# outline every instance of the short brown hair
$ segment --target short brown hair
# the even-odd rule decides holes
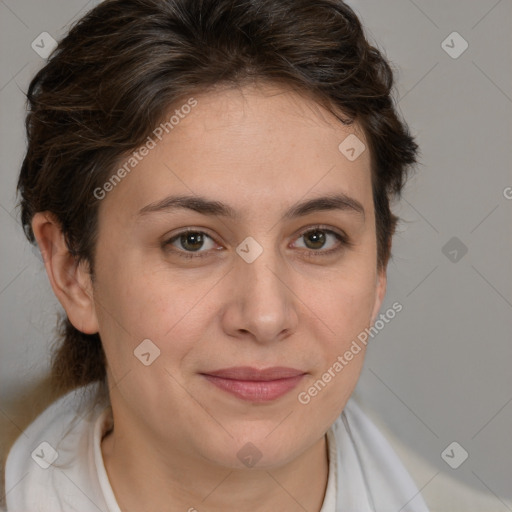
[[[28,147],[19,178],[18,189],[21,195],[21,220],[28,239],[35,242],[30,222],[36,212],[51,211],[60,224],[70,251],[78,261],[86,261],[94,276],[94,252],[97,229],[98,201],[92,192],[104,184],[121,158],[138,147],[161,121],[170,106],[185,98],[219,84],[238,85],[260,79],[287,85],[311,95],[347,125],[357,120],[364,132],[370,148],[377,237],[377,265],[381,268],[387,265],[397,218],[390,210],[390,200],[401,193],[408,169],[416,162],[418,147],[397,112],[392,97],[393,71],[381,52],[368,42],[359,19],[350,7],[338,0],[106,0],[75,24],[31,82],[27,95],[29,108],[26,120]],[[52,371],[61,389],[69,389],[105,378],[105,359],[99,335],[84,335],[64,317],[61,324],[62,343],[54,356]]]

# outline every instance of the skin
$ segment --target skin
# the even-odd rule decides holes
[[[319,511],[322,505],[328,473],[325,433],[340,414],[356,384],[364,359],[364,348],[305,406],[296,398],[322,376],[376,317],[385,293],[386,273],[378,268],[369,150],[350,162],[337,147],[352,132],[368,145],[358,125],[346,126],[310,98],[280,86],[260,83],[236,88],[219,88],[195,97],[199,104],[101,201],[94,282],[90,279],[86,265],[76,265],[68,252],[57,223],[48,211],[34,216],[33,229],[42,252],[52,287],[74,326],[86,333],[100,333],[108,361],[108,380],[114,417],[114,431],[102,441],[102,453],[112,486],[122,511],[181,510]],[[307,373],[295,389],[274,401],[259,403],[244,401],[212,385],[200,373],[235,366],[267,367],[287,365]],[[140,209],[173,194],[199,195],[227,204],[239,213],[236,219],[206,215],[185,208],[138,215]],[[341,192],[362,204],[364,215],[352,209],[315,211],[300,217],[282,220],[282,213],[297,202]],[[189,226],[207,234],[199,251],[208,256],[189,260],[178,255],[188,251],[179,238],[164,247],[164,243]],[[145,367],[133,353],[143,339],[149,339],[160,349],[160,356]],[[235,252],[238,245],[250,235],[264,250],[254,262],[248,263]],[[257,447],[262,457],[253,468],[245,467],[236,454],[248,441]],[[317,224],[324,227],[325,245],[310,236]],[[346,247],[326,229],[346,234],[352,245]],[[339,251],[326,255],[325,251],[338,247]]]

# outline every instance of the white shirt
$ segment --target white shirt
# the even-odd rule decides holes
[[[101,440],[112,424],[111,408],[107,403],[94,401],[97,384],[91,384],[68,393],[52,404],[25,430],[12,447],[7,458],[5,478],[7,512],[121,512],[108,478],[102,458]],[[351,398],[343,412],[327,432],[329,466],[327,487],[321,512],[429,512],[416,486],[388,442]]]

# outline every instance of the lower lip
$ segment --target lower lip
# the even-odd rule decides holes
[[[207,380],[219,388],[241,399],[252,402],[267,402],[275,400],[279,398],[295,388],[305,375],[267,381],[248,381],[229,379],[208,375],[204,375]]]

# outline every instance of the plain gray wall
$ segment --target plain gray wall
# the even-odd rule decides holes
[[[414,475],[426,495],[444,475],[492,497],[496,512],[510,510],[504,500],[512,498],[512,383],[510,334],[512,330],[512,216],[512,176],[510,171],[512,147],[512,2],[508,0],[434,0],[356,0],[349,2],[361,16],[371,40],[384,50],[396,70],[399,107],[422,149],[421,164],[408,184],[396,211],[403,219],[394,241],[385,311],[395,300],[403,304],[403,311],[373,339],[356,393],[363,407],[411,451],[432,465],[432,473]],[[2,246],[0,277],[1,330],[0,391],[2,424],[14,431],[24,425],[16,406],[45,374],[58,305],[49,286],[44,268],[23,236],[15,208],[15,186],[24,151],[24,95],[31,77],[45,61],[30,47],[33,40],[44,30],[59,40],[71,22],[99,2],[79,0],[0,0],[0,149],[1,153],[0,222]],[[449,468],[439,455],[454,440],[470,454],[468,460],[456,470]],[[456,30],[469,45],[458,57],[464,40],[449,35]]]

